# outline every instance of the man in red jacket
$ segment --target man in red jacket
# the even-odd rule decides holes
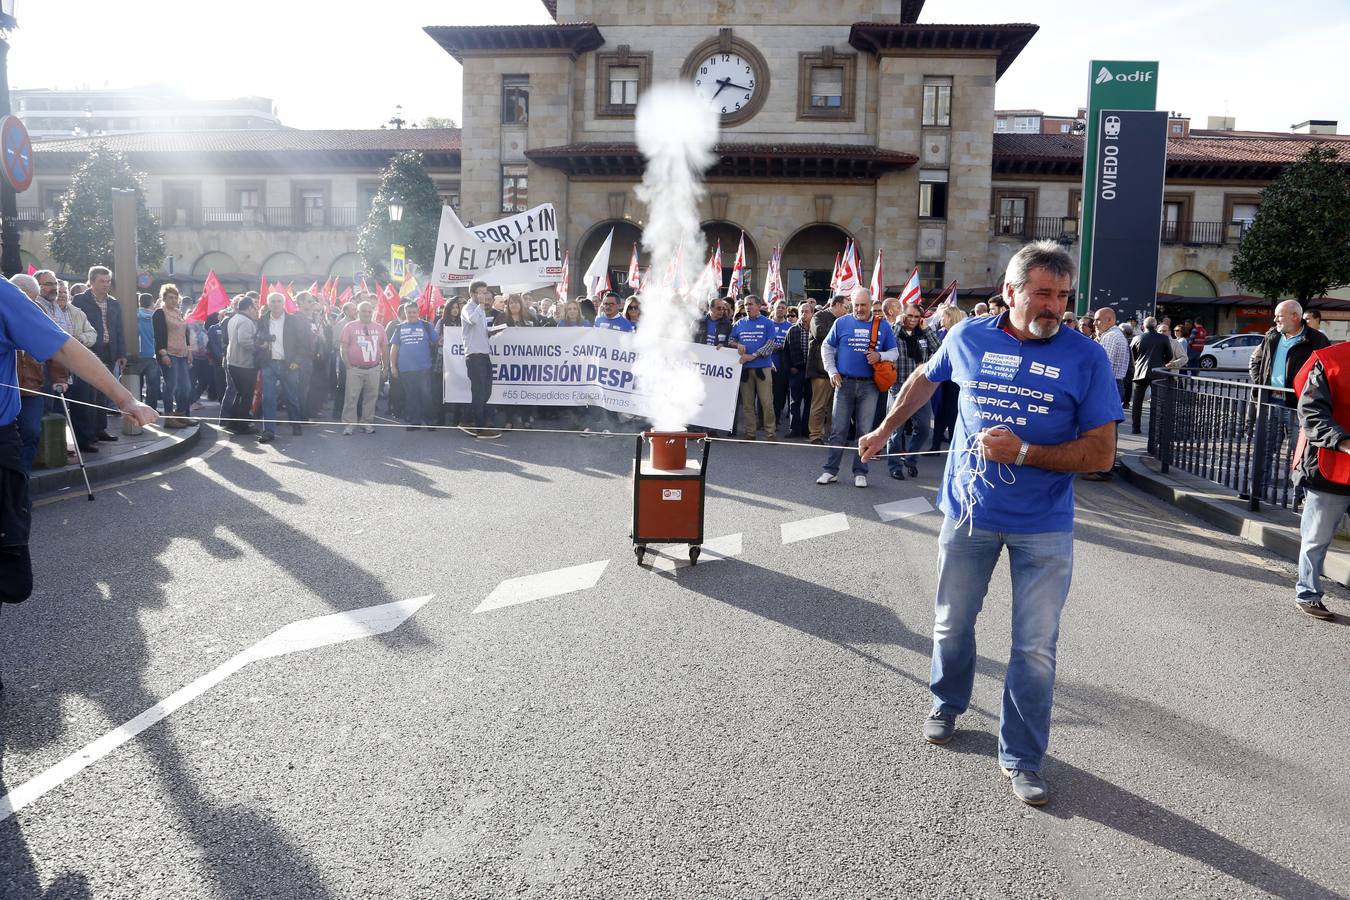
[[[1324,620],[1333,620],[1336,616],[1323,604],[1320,577],[1327,551],[1342,518],[1350,507],[1350,342],[1314,351],[1295,378],[1301,430],[1292,481],[1306,491],[1301,520],[1301,539],[1295,602],[1304,613]]]

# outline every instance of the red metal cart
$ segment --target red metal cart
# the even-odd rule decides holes
[[[644,432],[638,436],[633,474],[633,518],[631,535],[638,564],[642,563],[649,544],[689,544],[690,565],[697,564],[702,544],[707,461],[711,444],[706,433],[686,432]],[[687,457],[687,444],[690,440],[703,442],[701,457]],[[651,458],[644,459],[644,443],[652,444]]]

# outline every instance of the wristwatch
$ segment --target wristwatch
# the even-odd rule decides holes
[[[1014,461],[1014,465],[1021,466],[1025,460],[1030,446],[1026,441],[1022,441],[1019,451]]]

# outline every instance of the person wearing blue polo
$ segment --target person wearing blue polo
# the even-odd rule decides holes
[[[787,403],[789,391],[789,369],[786,350],[787,334],[794,324],[788,317],[789,306],[786,301],[780,300],[773,304],[771,312],[775,330],[775,339],[779,348],[772,354],[773,370],[773,405],[775,421],[783,421],[782,413]]]
[[[826,463],[816,483],[822,485],[836,483],[844,448],[856,424],[856,433],[860,435],[873,424],[880,394],[873,380],[873,364],[882,360],[895,361],[898,357],[898,346],[890,325],[883,317],[872,315],[872,298],[868,288],[858,287],[852,293],[850,300],[852,312],[835,320],[821,347],[822,364],[835,391],[831,415],[832,426]],[[854,486],[867,488],[868,465],[860,455],[853,460]],[[871,336],[876,325],[875,347]]]
[[[882,450],[889,435],[934,395],[939,383],[949,381],[960,386],[959,411],[938,503],[945,516],[938,542],[938,579],[930,686],[934,705],[921,731],[928,742],[941,745],[952,739],[957,717],[968,709],[976,669],[975,624],[1003,547],[1008,548],[1012,587],[1012,647],[1005,677],[998,747],[999,763],[1018,799],[1033,806],[1046,803],[1049,791],[1040,772],[1048,745],[1060,616],[1069,591],[1073,563],[1074,474],[1107,470],[1114,459],[1116,423],[1124,418],[1113,372],[1104,349],[1083,334],[1059,326],[1073,287],[1076,263],[1056,241],[1037,241],[1022,248],[1008,263],[1004,291],[1010,308],[1001,314],[965,320],[952,329],[937,352],[908,378],[882,425],[859,439],[859,451],[868,459]],[[981,463],[989,468],[980,479],[974,470]]]
[[[15,352],[20,350],[41,363],[52,359],[114,401],[127,419],[139,425],[152,424],[158,417],[154,410],[138,401],[112,374],[102,361],[75,338],[69,336],[32,300],[10,281],[0,278],[0,603],[17,603],[25,600],[32,592],[32,569],[28,546],[31,518],[28,477],[21,464],[22,443],[17,422],[21,407]]]
[[[634,331],[633,323],[619,313],[619,296],[612,291],[604,295],[601,305],[601,313],[597,315],[592,326],[596,328],[630,332]]]
[[[746,440],[756,440],[758,417],[754,404],[758,398],[767,440],[777,440],[772,387],[773,360],[772,355],[781,345],[778,340],[774,322],[763,314],[763,301],[755,295],[748,295],[745,299],[746,316],[733,324],[729,344],[739,350],[742,366],[740,390],[742,432]]]
[[[403,409],[408,431],[423,427],[430,429],[430,415],[431,379],[436,346],[436,334],[429,324],[423,321],[417,303],[411,301],[404,306],[405,320],[397,325],[389,341],[390,375],[399,381],[403,396]]]

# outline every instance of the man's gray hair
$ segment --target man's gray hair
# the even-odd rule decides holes
[[[9,278],[10,282],[16,286],[32,299],[39,296],[39,286],[35,277],[25,273],[17,273]]]
[[[1144,319],[1143,324],[1144,328],[1150,331],[1156,331],[1158,323],[1155,317],[1149,316]]]
[[[1032,242],[1022,247],[1009,261],[1005,274],[1005,283],[1010,284],[1017,290],[1021,290],[1027,283],[1030,271],[1034,269],[1042,269],[1057,277],[1069,276],[1071,286],[1076,277],[1076,265],[1071,254],[1060,244],[1052,240],[1042,240]]]

